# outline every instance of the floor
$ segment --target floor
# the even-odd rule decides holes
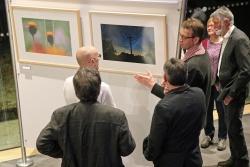
[[[15,148],[13,149],[8,150],[4,151],[1,151],[0,154],[0,167],[2,167],[1,164],[1,162],[9,161],[10,160],[17,159],[21,158],[21,149],[19,148]],[[32,148],[26,148],[26,155],[29,156],[34,156],[38,154],[38,151],[36,149]]]
[[[207,149],[201,149],[202,152],[203,162],[204,167],[216,167],[217,162],[228,158],[230,154],[228,148],[224,151],[217,151],[216,146],[216,142],[215,144],[211,146]],[[43,166],[50,167],[59,167],[61,162],[60,159],[54,159],[43,155],[37,154],[36,150],[31,148],[27,148],[29,149],[26,149],[27,155],[32,157],[34,164],[32,167],[45,167]],[[20,158],[20,148],[0,152],[0,166],[3,167],[11,167],[15,166],[17,161],[16,159]],[[250,105],[247,105],[244,112],[243,121],[245,136],[248,147],[248,150],[250,154],[250,115]],[[217,122],[216,120],[215,126],[217,126]],[[201,137],[204,135],[202,132]]]
[[[18,120],[16,119],[14,120],[12,120],[0,122],[0,140],[0,150],[3,150],[7,148],[13,147],[17,147],[20,146],[20,140],[19,133]],[[1,161],[1,157],[0,155],[0,159]],[[1,154],[1,151],[0,152]]]
[[[217,167],[216,165],[218,161],[222,161],[228,159],[230,155],[229,147],[224,151],[217,151],[216,142],[215,144],[211,146],[207,149],[201,149],[203,161],[204,163],[204,167]],[[246,141],[249,154],[250,156],[250,120],[250,114],[248,114],[243,116],[243,122],[245,138]],[[227,144],[228,146],[228,142],[227,140]],[[204,135],[203,133],[202,135]]]

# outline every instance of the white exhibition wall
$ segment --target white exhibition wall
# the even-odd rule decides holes
[[[16,60],[21,111],[22,117],[25,142],[25,146],[31,148],[35,148],[36,138],[43,127],[47,124],[50,119],[52,112],[57,108],[65,105],[62,88],[63,88],[64,79],[71,75],[73,75],[76,69],[29,64],[20,63]],[[140,85],[133,79],[133,75],[107,72],[101,72],[102,80],[110,85],[117,107],[125,111],[127,117],[129,122],[130,129],[136,141],[137,146],[135,151],[125,159],[125,165],[131,167],[148,166],[152,166],[152,163],[146,161],[143,156],[142,151],[142,140],[148,135],[152,114],[155,106],[159,99],[150,94],[150,91]],[[83,42],[84,45],[91,45],[91,40],[89,18],[89,12],[94,10],[98,11],[121,12],[153,14],[162,14],[166,15],[166,19],[167,37],[163,36],[161,38],[167,38],[167,52],[168,58],[175,57],[176,44],[179,19],[178,2],[174,1],[170,1],[166,2],[162,1],[148,2],[134,2],[114,0],[109,2],[101,1],[90,1],[82,2],[75,0],[70,3],[66,1],[54,0],[57,2],[47,1],[38,1],[32,0],[28,1],[18,0],[13,0],[11,4],[20,5],[24,5],[54,8],[52,7],[63,8],[80,8],[81,16],[82,20]]]

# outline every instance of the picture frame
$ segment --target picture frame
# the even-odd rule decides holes
[[[72,68],[76,68],[77,64],[75,54],[78,48],[83,45],[82,38],[82,33],[80,15],[80,10],[78,9],[47,8],[39,7],[22,6],[18,6],[12,5],[11,8],[13,28],[15,45],[15,49],[17,57],[17,60],[21,63],[35,64],[53,66],[58,66]]]
[[[155,76],[162,76],[163,66],[167,59],[166,26],[166,16],[158,14],[150,14],[128,13],[105,12],[99,11],[89,11],[91,25],[92,45],[98,48],[99,51],[102,56],[100,60],[100,71],[101,71],[130,74],[143,73],[149,71]]]

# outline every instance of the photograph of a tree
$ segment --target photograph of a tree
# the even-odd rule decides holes
[[[152,27],[133,26],[119,25],[105,24],[101,24],[102,47],[103,49],[103,60],[119,61],[136,63],[149,64],[155,64],[155,49],[154,28]]]

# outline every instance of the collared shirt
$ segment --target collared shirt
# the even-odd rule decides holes
[[[219,74],[221,63],[222,58],[224,50],[227,44],[229,38],[235,27],[233,24],[225,35],[224,35],[222,44],[221,49],[219,60],[217,74],[218,77],[219,75]]]
[[[177,87],[165,93],[166,92],[163,92],[167,95],[168,94],[177,93],[175,92],[180,92],[181,90],[181,92],[189,88],[190,86],[186,84],[183,85],[178,87]]]

